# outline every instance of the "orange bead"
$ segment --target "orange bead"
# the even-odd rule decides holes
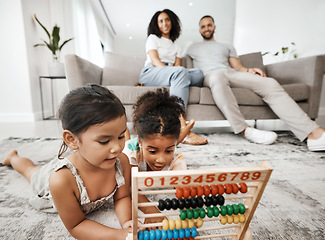
[[[225,191],[225,189],[223,185],[221,184],[217,184],[218,189],[218,193],[219,195],[223,195]]]
[[[247,183],[242,182],[240,183],[239,184],[240,188],[240,192],[242,193],[246,193],[248,188],[246,184]]]
[[[204,194],[205,196],[209,196],[211,191],[210,186],[209,185],[205,185],[203,186],[204,190]]]
[[[239,190],[239,186],[235,183],[233,183],[231,184],[232,188],[232,193],[237,194]]]
[[[188,198],[190,194],[190,192],[189,188],[185,186],[184,188],[183,186],[183,196],[184,198]]]
[[[204,192],[204,191],[203,187],[200,185],[198,185],[196,186],[197,190],[197,196],[202,196]]]
[[[225,191],[227,194],[231,194],[232,192],[232,185],[228,183],[229,184],[225,184]]]
[[[210,186],[211,190],[211,194],[215,196],[218,194],[218,187],[216,185],[212,185]]]
[[[197,190],[195,186],[190,186],[190,195],[191,197],[195,197],[196,196]]]
[[[183,194],[183,189],[180,187],[176,187],[175,191],[176,190],[175,196],[177,196],[175,197],[179,199],[182,198]]]

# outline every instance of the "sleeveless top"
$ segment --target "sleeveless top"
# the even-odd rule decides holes
[[[63,160],[54,159],[34,172],[31,178],[30,182],[33,190],[34,196],[31,197],[30,200],[31,205],[37,209],[46,212],[56,212],[52,197],[50,193],[49,184],[49,179],[50,175],[53,171],[57,171],[65,167],[66,167],[71,171],[75,178],[79,190],[80,196],[79,203],[82,211],[86,214],[99,208],[113,197],[117,189],[125,184],[125,180],[123,176],[123,171],[119,159],[116,160],[115,167],[115,173],[116,185],[113,191],[109,195],[94,201],[90,201],[86,188],[84,185],[83,181],[79,175],[77,170],[71,162],[67,158],[61,159]]]

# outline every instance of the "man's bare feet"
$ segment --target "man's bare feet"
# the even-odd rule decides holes
[[[319,127],[315,129],[308,135],[307,139],[308,138],[309,139],[316,140],[320,138],[325,131],[325,130]]]
[[[14,157],[18,156],[18,152],[15,150],[11,150],[7,155],[5,159],[3,160],[2,164],[5,165],[11,165],[11,159]]]

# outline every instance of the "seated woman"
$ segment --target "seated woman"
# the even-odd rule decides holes
[[[181,48],[174,42],[180,35],[181,30],[180,21],[176,14],[168,9],[161,11],[157,11],[152,18],[148,27],[148,37],[146,43],[146,47],[147,59],[144,67],[140,75],[139,83],[148,86],[169,86],[170,94],[181,98],[187,107],[189,95],[189,86],[196,86],[201,87],[203,82],[204,77],[203,72],[199,69],[186,69],[181,66]],[[185,143],[195,145],[207,144],[207,139],[200,136],[192,132],[189,132],[182,142]],[[182,128],[186,128],[186,122],[183,114],[180,119],[181,120]],[[188,127],[193,127],[195,120],[191,120]]]

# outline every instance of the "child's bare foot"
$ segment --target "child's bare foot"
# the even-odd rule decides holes
[[[11,150],[7,155],[5,159],[3,160],[2,164],[5,165],[11,165],[11,159],[14,157],[18,156],[18,152],[15,150]]]
[[[208,142],[207,138],[202,137],[192,132],[189,132],[189,133],[184,139],[182,142],[182,143],[192,145],[203,145],[208,143]]]

